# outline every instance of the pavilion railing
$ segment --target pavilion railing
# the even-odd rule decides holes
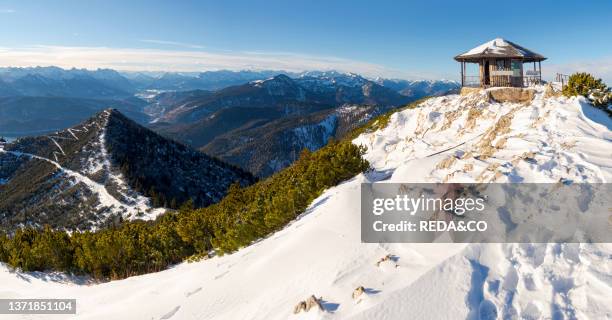
[[[533,70],[526,70],[523,76],[523,85],[525,86],[529,86],[542,84],[541,74],[539,71]]]
[[[530,86],[537,85],[542,83],[541,73],[539,71],[531,70],[526,70],[521,73],[521,70],[508,68],[501,68],[493,66],[491,69],[490,86],[499,87],[517,87]]]
[[[561,83],[561,87],[563,88],[568,82],[569,78],[569,75],[568,75],[557,73],[555,77],[555,82],[557,82]]]
[[[471,76],[463,75],[463,87],[520,87],[524,86],[525,87],[542,84],[542,79],[540,73],[525,72],[522,76],[514,76],[511,69],[492,68],[488,84],[483,84],[481,81],[480,76]],[[566,79],[564,83],[568,83]]]
[[[491,66],[489,70],[489,82],[488,86],[495,87],[508,87],[512,86],[513,82],[512,76],[513,72],[510,68],[504,68],[493,66]]]

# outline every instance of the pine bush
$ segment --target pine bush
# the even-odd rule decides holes
[[[601,79],[597,79],[590,74],[586,73],[575,73],[570,76],[567,84],[563,89],[563,95],[567,96],[567,97],[580,95],[589,99],[596,107],[605,107],[612,102],[612,94],[606,84]]]

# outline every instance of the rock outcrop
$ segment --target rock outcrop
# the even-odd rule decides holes
[[[352,297],[354,300],[359,298],[361,295],[365,293],[365,288],[363,286],[359,286],[353,291],[352,296]]]
[[[294,308],[294,314],[297,314],[303,311],[308,313],[311,309],[316,308],[322,311],[324,310],[321,304],[321,298],[317,298],[313,295],[312,295],[307,299],[299,302]]]
[[[381,258],[376,264],[377,267],[379,267],[381,263],[385,262],[386,261],[390,261],[391,259],[391,254],[387,254],[387,255]]]
[[[535,96],[536,91],[534,89],[526,88],[504,87],[502,88],[492,88],[487,90],[487,93],[490,99],[501,103],[505,102],[528,103],[532,101]]]

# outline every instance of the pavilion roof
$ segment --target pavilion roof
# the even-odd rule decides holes
[[[510,41],[501,38],[497,38],[476,47],[466,52],[456,56],[454,59],[458,61],[476,62],[484,58],[511,58],[520,59],[524,62],[533,62],[542,61],[546,59],[545,57]]]

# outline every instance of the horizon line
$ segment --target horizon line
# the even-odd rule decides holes
[[[78,70],[93,71],[108,70],[115,71],[121,74],[135,74],[140,73],[145,74],[149,73],[164,74],[201,74],[207,72],[220,72],[224,71],[237,73],[242,72],[273,72],[279,75],[298,74],[312,72],[335,72],[344,75],[355,75],[370,80],[380,79],[391,80],[414,81],[441,81],[454,82],[458,83],[458,81],[453,79],[441,78],[432,79],[424,78],[415,78],[409,79],[405,78],[376,76],[373,77],[364,75],[360,73],[349,71],[343,71],[335,69],[306,69],[293,71],[280,69],[258,69],[254,68],[238,69],[224,68],[188,71],[166,70],[132,70],[109,67],[78,67],[74,66],[70,67],[66,67],[55,65],[23,65],[19,66],[9,65],[0,65],[0,69],[21,69],[54,68],[60,69],[64,71]]]
[[[2,65],[6,67],[47,67],[54,66],[66,69],[112,69],[124,72],[198,72],[227,70],[231,71],[246,70],[280,70],[288,72],[323,71],[334,71],[359,74],[371,78],[386,78],[412,80],[419,79],[432,80],[443,79],[453,79],[447,74],[438,74],[421,70],[408,72],[378,64],[359,60],[330,56],[324,56],[285,52],[267,52],[251,51],[243,52],[225,51],[221,52],[198,50],[159,49],[151,48],[119,48],[99,46],[68,46],[46,45],[33,45],[24,47],[0,47],[0,56],[2,56]]]

